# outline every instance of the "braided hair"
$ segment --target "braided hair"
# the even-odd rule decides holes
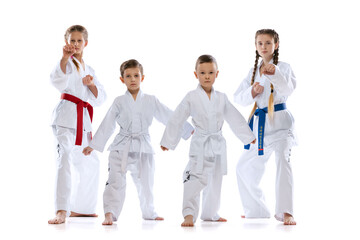
[[[259,35],[266,34],[270,36],[274,39],[275,44],[280,42],[279,41],[279,35],[274,31],[276,30],[268,29],[261,29],[256,32],[255,37],[255,42]],[[272,83],[271,85],[271,93],[269,98],[268,107],[268,114],[270,119],[273,119],[274,107],[273,87]],[[251,85],[255,84],[254,83],[256,73],[258,64],[258,62],[260,55],[256,49],[256,57],[252,76],[251,81]],[[278,64],[279,48],[279,47],[274,51],[273,56],[273,64],[276,65]],[[257,106],[256,101],[249,118],[250,120],[257,108]]]

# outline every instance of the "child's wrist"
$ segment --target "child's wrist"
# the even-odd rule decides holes
[[[69,58],[70,57],[66,57],[64,55],[61,59],[61,62],[67,62]]]

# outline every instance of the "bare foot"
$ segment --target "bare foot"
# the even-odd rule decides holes
[[[153,220],[159,221],[163,221],[165,219],[162,217],[157,217]]]
[[[62,210],[60,210],[56,213],[56,217],[55,218],[48,221],[49,224],[60,224],[65,223],[66,215],[66,211]]]
[[[287,213],[284,213],[284,225],[296,225],[296,221],[294,220],[293,216]]]
[[[227,222],[227,219],[221,218],[221,217],[216,221],[221,222]]]
[[[192,215],[187,215],[186,217],[185,215],[184,222],[180,225],[183,227],[192,227],[194,226],[193,217]]]
[[[84,214],[73,212],[71,212],[70,217],[98,217],[98,215],[96,214]]]
[[[105,219],[102,224],[103,225],[112,225],[113,223],[113,217],[112,213],[109,212],[105,214]]]

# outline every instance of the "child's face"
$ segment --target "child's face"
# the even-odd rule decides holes
[[[75,50],[76,50],[75,54],[81,54],[83,50],[87,45],[88,42],[84,40],[83,35],[81,32],[75,31],[70,34],[68,40],[68,44],[75,46]]]
[[[196,70],[194,73],[196,77],[199,81],[201,86],[206,90],[211,90],[211,88],[214,83],[216,78],[217,78],[219,71],[218,71],[215,63],[203,63],[198,65]]]
[[[269,61],[272,59],[274,51],[278,48],[278,43],[275,44],[273,37],[267,34],[261,34],[257,36],[255,45],[256,47],[256,49],[261,57],[266,60]]]
[[[121,81],[125,84],[130,92],[136,91],[140,89],[140,84],[144,79],[144,75],[142,75],[140,69],[136,67],[137,68],[129,68],[124,71],[124,76],[119,78],[121,79]]]

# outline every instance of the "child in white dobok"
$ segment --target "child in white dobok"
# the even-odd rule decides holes
[[[116,126],[116,122],[120,127],[120,131],[109,148],[109,175],[103,196],[105,219],[102,225],[112,225],[113,221],[117,221],[122,209],[125,200],[126,180],[126,172],[129,170],[137,189],[141,207],[143,219],[152,220],[164,220],[155,212],[153,200],[154,164],[153,149],[150,142],[150,136],[148,130],[154,117],[159,121],[165,125],[173,112],[164,105],[154,96],[144,94],[140,89],[140,83],[144,80],[143,69],[142,65],[136,60],[130,60],[123,63],[120,68],[121,74],[120,80],[127,86],[127,90],[125,94],[116,98],[106,115],[89,145],[83,151],[85,155],[89,155],[94,149],[98,151],[102,152],[109,138],[114,133]],[[189,123],[186,123],[181,126],[183,138],[188,139],[191,135],[193,128]]]
[[[254,130],[255,135],[258,135],[258,144],[250,146],[246,146],[246,149],[240,158],[237,167],[237,177],[239,190],[245,213],[245,218],[270,218],[270,212],[266,206],[263,193],[259,186],[260,182],[265,170],[266,163],[274,151],[277,170],[276,179],[276,203],[275,216],[279,221],[283,221],[285,225],[295,225],[296,223],[293,217],[293,178],[290,160],[291,147],[297,142],[294,133],[294,120],[285,103],[296,87],[296,80],[293,72],[289,64],[278,61],[279,47],[279,36],[274,30],[268,29],[258,30],[255,37],[256,55],[255,67],[250,70],[248,75],[241,84],[235,94],[235,102],[245,106],[255,103],[253,111],[250,116],[250,125]],[[259,57],[263,60],[258,64]]]
[[[202,55],[197,60],[194,73],[199,82],[198,88],[188,93],[177,108],[168,123],[161,142],[161,147],[164,151],[170,149],[174,150],[180,140],[181,132],[181,127],[188,117],[192,115],[192,121],[195,127],[195,131],[191,141],[189,157],[189,161],[184,173],[183,215],[184,219],[182,226],[187,227],[193,226],[198,216],[200,199],[200,193],[203,189],[202,206],[202,214],[200,218],[207,221],[220,221],[224,222],[227,220],[219,216],[218,212],[220,205],[220,201],[222,178],[227,172],[226,147],[226,143],[221,130],[225,119],[228,123],[235,134],[244,144],[255,143],[255,138],[246,121],[233,105],[230,103],[225,94],[214,90],[213,85],[219,73],[215,58],[209,55]]]
[[[83,26],[75,25],[68,28],[65,34],[65,40],[66,44],[63,48],[63,56],[52,72],[50,78],[52,84],[61,94],[61,100],[53,111],[53,116],[52,125],[57,144],[57,153],[58,151],[55,191],[55,205],[56,217],[48,221],[49,224],[59,224],[64,223],[67,216],[79,216],[96,217],[95,209],[96,211],[99,175],[99,161],[96,155],[89,157],[83,156],[82,149],[86,146],[91,139],[92,126],[91,125],[93,109],[92,106],[99,106],[105,101],[106,95],[103,87],[97,79],[94,70],[83,61],[83,51],[88,43],[88,32]]]

